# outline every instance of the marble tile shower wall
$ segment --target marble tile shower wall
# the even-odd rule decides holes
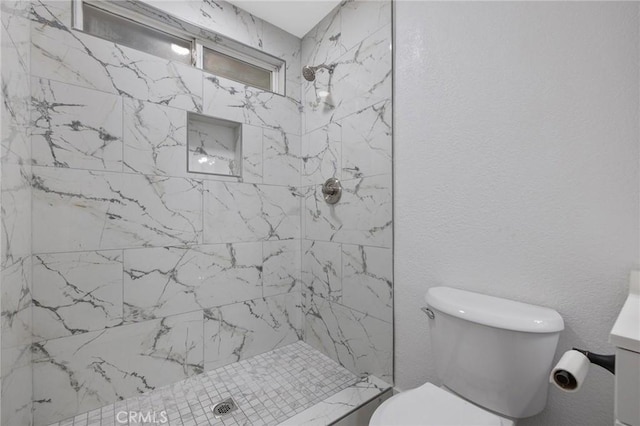
[[[29,2],[21,0],[0,2],[1,46],[0,72],[3,101],[0,106],[1,125],[0,166],[1,173],[0,180],[1,230],[2,238],[0,250],[1,348],[1,423],[9,425],[30,425],[32,387],[30,346],[31,340],[31,294],[30,177],[31,173],[29,133],[30,69],[29,53],[30,47]]]
[[[71,1],[34,1],[31,19],[31,71],[33,267],[33,377],[34,423],[41,426],[298,340],[302,337],[300,278],[301,189],[300,122],[300,40],[223,2],[147,2],[178,16],[285,59],[289,68],[286,96],[274,95],[70,29]],[[186,173],[186,124],[188,111],[244,122],[243,180]]]
[[[302,260],[305,327],[305,341],[328,354],[350,370],[362,374],[372,374],[392,383],[392,98],[391,1],[343,2],[302,39],[302,64],[337,64],[333,75],[320,71],[312,83],[302,81],[303,117],[302,156],[303,160],[302,181],[304,195],[302,240]],[[324,202],[319,184],[334,176],[341,179],[344,191],[341,201],[332,207]]]

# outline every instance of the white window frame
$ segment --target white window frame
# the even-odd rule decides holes
[[[285,61],[246,45],[219,35],[211,31],[198,27],[202,31],[209,33],[215,41],[199,38],[188,32],[182,31],[137,12],[109,1],[91,0],[73,0],[73,28],[84,33],[83,16],[83,3],[87,4],[117,16],[168,34],[175,37],[191,42],[191,65],[205,72],[211,72],[203,69],[203,47],[207,48],[259,68],[269,71],[271,76],[271,92],[284,96],[286,84],[286,65]],[[165,15],[171,16],[165,12],[159,12]],[[259,90],[266,90],[261,88],[255,87]],[[242,83],[254,87],[247,83]],[[179,20],[180,18],[172,17]]]

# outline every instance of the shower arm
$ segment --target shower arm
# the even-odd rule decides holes
[[[324,64],[320,64],[320,65],[313,67],[316,69],[324,68],[328,70],[329,74],[331,74],[333,73],[336,66],[336,64],[332,64],[328,66],[329,65]]]

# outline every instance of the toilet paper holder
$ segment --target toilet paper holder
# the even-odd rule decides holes
[[[592,353],[586,350],[575,348],[566,352],[552,370],[550,377],[550,382],[555,384],[560,389],[567,392],[575,392],[579,390],[587,374],[589,364],[595,364],[605,369],[615,375],[615,355],[604,355]]]
[[[576,348],[572,349],[585,355],[592,364],[595,364],[607,370],[611,373],[615,375],[615,355],[608,355],[596,354],[589,351]]]

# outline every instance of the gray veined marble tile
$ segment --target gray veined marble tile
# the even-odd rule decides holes
[[[362,41],[334,62],[337,66],[330,77],[318,78],[311,84],[303,85],[303,102],[305,114],[305,131],[307,132],[333,122],[383,101],[391,100],[391,73],[392,63],[390,25],[387,25]],[[330,96],[323,97],[317,96],[320,91],[327,91]]]
[[[368,374],[373,375],[386,381],[390,381],[392,374],[393,338],[392,325],[363,313],[348,308],[336,303],[330,302],[320,297],[311,296],[307,298],[305,309],[305,341],[319,350],[325,353],[351,371],[361,375]]]
[[[189,248],[180,248],[174,247],[125,250],[125,275],[124,288],[125,320],[130,321],[137,321],[234,303],[254,299],[262,295],[262,242],[193,246]]]
[[[323,63],[329,64],[347,51],[346,47],[342,45],[342,18],[340,12],[341,6],[339,5],[327,15],[301,39],[301,59],[302,65],[317,65]],[[302,85],[306,84],[303,80]]]
[[[0,195],[2,208],[1,225],[1,264],[4,269],[6,264],[11,263],[13,258],[25,256],[31,254],[31,188],[30,184],[31,178],[30,167],[26,165],[2,164],[2,179],[0,183]]]
[[[300,293],[291,293],[243,302],[212,309],[205,310],[204,340],[205,344],[205,369],[209,370],[259,354],[294,342],[301,339],[301,320]]]
[[[379,396],[388,389],[390,394],[391,386],[385,382],[373,376],[368,376],[359,380],[347,387],[339,391],[332,394],[327,398],[321,401],[281,423],[279,426],[297,426],[301,425],[310,426],[325,426],[330,424],[334,424],[335,420],[343,417]],[[383,398],[390,397],[390,395]]]
[[[342,169],[344,179],[385,174],[390,175],[392,171],[392,139],[391,102],[387,101],[372,106],[349,116],[341,120],[343,141],[342,148]]]
[[[342,172],[341,168],[342,158],[342,130],[341,123],[332,123],[306,134],[302,138],[302,145],[301,149],[302,157],[302,185],[314,185],[323,183],[328,179],[332,177],[342,178]]]
[[[232,183],[205,181],[204,208],[204,242],[210,244],[214,243],[268,240],[279,240],[300,238],[300,196],[294,188],[238,183]]]
[[[122,323],[122,276],[123,272],[122,251],[114,251],[47,254],[33,255],[33,332],[35,340],[45,340],[113,327]]]
[[[41,342],[34,345],[34,423],[42,425],[56,421],[171,383],[178,381],[203,371],[203,320],[202,311],[190,313]]]
[[[341,244],[331,242],[303,240],[302,248],[303,252],[302,263],[304,290],[305,295],[312,294],[334,301],[341,301],[343,289],[342,278],[342,269]]]
[[[53,0],[31,0],[31,20],[38,21],[46,16],[47,20],[50,24],[62,27],[70,27],[72,24],[73,10],[73,4],[65,1]]]
[[[43,79],[33,78],[31,82],[32,102],[32,158],[35,165],[99,170],[122,171],[122,99],[118,96]]]
[[[0,278],[2,285],[0,300],[1,304],[1,334],[2,348],[8,348],[26,345],[31,342],[32,319],[31,314],[31,281],[31,256],[27,255],[23,257],[15,256],[7,259],[3,265]]]
[[[27,164],[30,158],[30,118],[29,114],[30,94],[30,83],[29,78],[30,66],[29,62],[30,40],[30,26],[28,18],[28,11],[19,6],[28,2],[1,2],[0,6],[2,9],[0,31],[1,31],[0,40],[2,52],[2,67],[0,67],[0,78],[2,86],[3,101],[0,107],[1,130],[0,134],[2,151],[0,157],[2,164]]]
[[[263,134],[263,183],[268,184],[291,186],[300,186],[300,170],[301,166],[300,149],[300,136],[285,133],[280,131],[268,129],[264,129]]]
[[[361,42],[361,41],[381,28],[391,23],[391,0],[378,0],[356,1],[351,0],[344,3],[340,10],[342,23],[341,32],[341,41],[342,45],[349,49]]]
[[[392,271],[392,249],[342,244],[342,304],[354,309],[390,323],[392,322],[392,296],[393,292]]]
[[[180,245],[200,242],[202,229],[201,208],[202,186],[199,181],[187,179],[52,168],[34,167],[33,190],[33,249],[35,253],[109,249],[155,245]]]
[[[254,88],[223,78],[205,73],[203,94],[204,98],[204,113],[208,115],[229,120],[276,130],[289,134],[300,135],[300,104],[293,99],[270,92]]]
[[[243,159],[242,168],[242,181],[246,183],[263,183],[263,129],[259,127],[247,125],[242,125],[242,155]]]
[[[328,205],[323,198],[320,185],[313,186],[306,194],[303,216],[305,233],[304,238],[316,240],[327,240],[337,242],[384,247],[391,247],[392,241],[392,202],[391,175],[379,175],[371,177],[342,181],[343,191],[341,200],[336,205]]]
[[[300,240],[287,240],[283,241],[267,241],[263,242],[263,293],[264,297],[285,293],[300,291],[301,273],[300,267],[301,263],[301,257]]]
[[[157,104],[131,99],[124,99],[124,170],[138,172],[136,173],[186,177],[187,173],[186,130],[187,116],[186,111]]]
[[[2,424],[11,425],[30,426],[32,423],[32,415],[31,411],[32,405],[32,395],[31,344],[10,348],[3,348],[1,357],[2,361],[1,372],[2,370],[2,398],[1,402],[2,406],[2,416],[1,420]]]
[[[133,98],[194,111],[202,111],[202,71],[189,66],[173,62],[139,51],[122,46],[70,29],[57,19],[55,10],[47,3],[38,2],[33,9],[31,64],[33,72],[36,76]]]

